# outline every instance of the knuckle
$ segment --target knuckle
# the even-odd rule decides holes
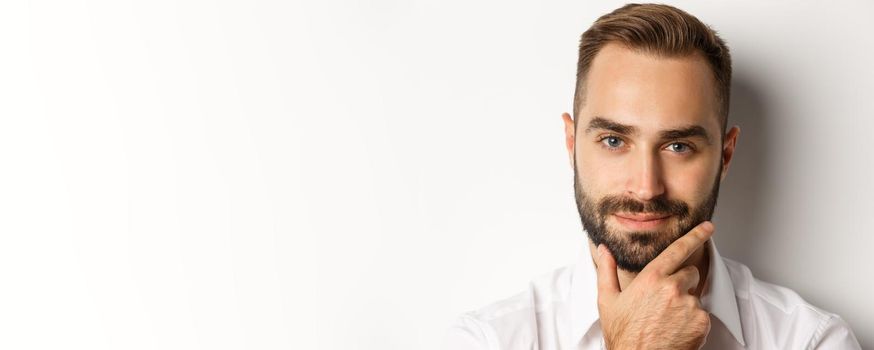
[[[694,236],[698,239],[702,241],[706,240],[710,235],[713,231],[700,227],[699,227],[695,230],[695,232]]]
[[[706,235],[707,231],[703,227],[699,226],[696,226],[691,232],[693,237],[701,239],[702,238]]]
[[[684,279],[692,281],[695,281],[700,280],[700,274],[697,268],[693,266],[690,266],[686,268],[685,267],[682,275]]]
[[[663,263],[658,268],[661,273],[667,274],[673,271],[668,270],[667,266],[661,266],[664,265],[669,265],[676,264],[681,258],[681,254],[676,250],[666,250],[663,254],[665,255]]]
[[[684,252],[687,252],[689,249],[689,243],[685,240],[681,240],[674,241],[675,247],[675,248],[672,252],[672,256],[676,257]]]
[[[669,281],[671,282],[664,283],[662,286],[661,290],[669,297],[674,298],[678,297],[682,295],[681,290],[681,288],[678,283],[677,283],[673,281]]]
[[[658,281],[661,276],[667,275],[666,269],[659,264],[651,264],[651,266],[647,266],[650,274],[644,279],[650,284]]]
[[[697,267],[694,265],[690,265],[683,268],[683,270],[687,273],[693,275],[697,275],[699,271]]]
[[[700,304],[699,301],[696,297],[690,295],[689,294],[687,299],[686,297],[686,305],[691,308],[698,309]],[[708,312],[699,309],[698,313],[703,312],[705,317],[706,315],[707,317]],[[696,315],[696,317],[700,317],[702,315]]]
[[[660,284],[661,279],[658,273],[660,273],[659,269],[657,267],[652,273],[642,274],[644,275],[639,275],[638,278],[641,278],[643,283],[650,286],[654,285],[658,285],[659,282]]]

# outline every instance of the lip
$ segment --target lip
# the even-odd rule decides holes
[[[627,214],[621,213],[623,214],[613,214],[619,223],[628,228],[637,230],[657,228],[667,222],[671,215],[655,215]]]

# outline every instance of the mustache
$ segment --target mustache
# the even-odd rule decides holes
[[[682,201],[671,200],[661,196],[646,202],[640,202],[630,198],[618,196],[609,196],[604,198],[600,201],[598,206],[599,212],[602,217],[613,213],[620,212],[648,214],[665,215],[675,215],[679,217],[687,216],[689,212],[688,206]]]

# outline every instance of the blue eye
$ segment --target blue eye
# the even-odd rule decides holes
[[[689,152],[691,148],[688,144],[682,143],[676,142],[678,143],[671,143],[669,147],[674,151],[677,153],[684,153]]]
[[[609,148],[617,148],[621,146],[622,142],[623,141],[619,138],[614,136],[607,136],[605,137],[600,139],[599,141],[603,143],[606,139],[607,142],[604,144]]]

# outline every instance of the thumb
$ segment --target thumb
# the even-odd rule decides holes
[[[620,287],[617,274],[617,266],[614,258],[605,245],[601,244],[598,247],[598,254],[599,254],[597,266],[598,286],[598,290],[599,296],[611,298],[619,294],[620,292]]]

